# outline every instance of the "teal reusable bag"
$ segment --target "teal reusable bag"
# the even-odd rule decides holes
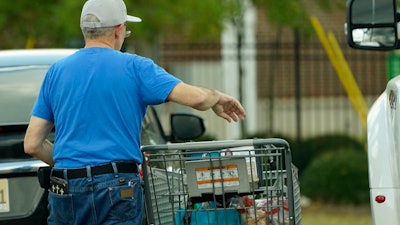
[[[191,212],[190,213],[190,225],[241,225],[241,217],[239,213],[236,209],[230,208],[214,208],[211,206],[204,207],[204,206],[200,208]],[[184,217],[186,212],[178,212],[175,216],[175,225],[186,225]]]

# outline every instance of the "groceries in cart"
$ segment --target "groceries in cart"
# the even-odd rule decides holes
[[[289,225],[289,213],[288,202],[285,198],[282,202],[280,198],[260,199],[255,200],[246,196],[236,196],[228,199],[228,206],[223,206],[220,201],[214,202],[190,203],[187,205],[193,205],[193,208],[190,207],[177,209],[175,216],[175,225],[201,225],[205,224],[210,225],[217,224],[226,225],[224,224],[233,225]]]

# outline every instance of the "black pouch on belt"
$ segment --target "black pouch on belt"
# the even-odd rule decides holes
[[[49,190],[54,193],[62,195],[67,194],[68,194],[68,184],[67,180],[62,179],[57,177],[51,176],[50,179],[50,188]]]
[[[39,168],[37,173],[39,182],[41,187],[47,190],[48,189],[50,188],[50,176],[52,168],[53,167],[47,166],[45,167],[41,167]]]

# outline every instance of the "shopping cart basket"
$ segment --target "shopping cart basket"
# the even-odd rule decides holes
[[[148,224],[167,225],[198,225],[202,224],[217,225],[237,225],[241,224],[256,225],[301,225],[300,190],[298,185],[297,170],[292,164],[289,144],[283,139],[270,138],[272,139],[253,139],[218,141],[192,142],[171,144],[143,146],[141,150],[146,161],[142,166],[145,195],[146,217]]]

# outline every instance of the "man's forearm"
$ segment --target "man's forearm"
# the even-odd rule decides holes
[[[54,162],[52,156],[52,151],[53,145],[49,140],[45,140],[41,146],[41,148],[36,151],[31,155],[38,159],[50,165],[50,166],[54,166]]]
[[[41,143],[37,142],[38,143],[30,142],[28,138],[26,136],[24,144],[25,149],[25,153],[30,155],[50,165],[50,166],[54,166],[54,162],[52,156],[53,143],[46,139],[42,142]]]
[[[25,153],[31,155],[36,158],[52,166],[55,164],[52,158],[52,154],[53,144],[47,138],[53,127],[53,122],[49,121],[43,119],[38,117],[32,116],[24,138],[24,149]]]
[[[220,93],[218,91],[202,87],[198,87],[202,92],[202,96],[203,98],[197,105],[193,106],[193,108],[198,110],[203,111],[207,110],[214,106],[218,101],[220,97]]]

